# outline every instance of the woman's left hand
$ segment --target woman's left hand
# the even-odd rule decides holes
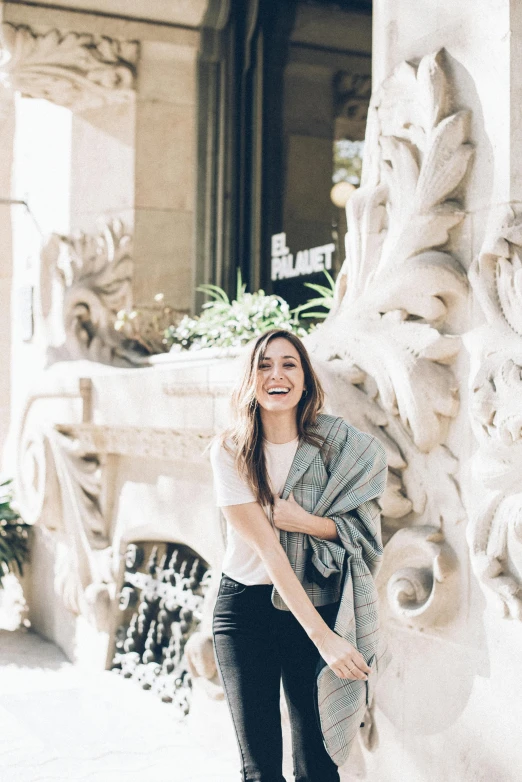
[[[310,515],[297,503],[292,492],[287,500],[276,497],[274,502],[273,511],[273,521],[276,528],[287,531],[308,533],[308,523]]]

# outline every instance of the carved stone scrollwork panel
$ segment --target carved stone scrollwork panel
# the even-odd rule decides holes
[[[37,292],[38,307],[37,332],[47,344],[47,357],[49,365],[57,361],[84,359],[121,367],[143,366],[148,364],[150,355],[165,351],[164,332],[168,325],[177,322],[181,314],[161,301],[155,301],[153,305],[135,310],[132,305],[133,249],[132,236],[120,220],[113,220],[96,235],[80,233],[72,236],[51,235],[42,249],[40,260],[40,277]]]
[[[522,497],[520,476],[522,472],[522,216],[510,207],[485,239],[482,251],[470,270],[472,286],[486,316],[487,324],[467,335],[466,342],[475,370],[470,393],[470,411],[471,423],[480,448],[472,461],[472,474],[479,497],[475,499],[468,532],[473,565],[480,579],[497,597],[505,615],[522,619]]]
[[[100,106],[109,101],[127,101],[134,91],[139,50],[138,41],[119,41],[106,37],[71,32],[64,34],[55,29],[40,35],[28,27],[3,23],[1,31],[0,56],[0,78],[3,83],[29,97],[45,99],[71,109],[78,110]]]
[[[467,303],[469,289],[465,271],[447,249],[451,234],[466,216],[462,206],[466,174],[474,151],[469,141],[470,112],[452,109],[452,87],[448,79],[443,51],[422,58],[417,66],[404,61],[374,93],[369,107],[362,184],[347,203],[346,259],[336,282],[333,307],[325,321],[305,339],[326,390],[330,410],[381,439],[387,451],[390,479],[382,502],[386,565],[380,577],[392,616],[417,628],[439,623],[450,605],[456,604],[455,559],[439,533],[443,525],[458,523],[464,516],[456,475],[458,462],[445,444],[449,425],[459,410],[458,383],[451,368],[462,344],[452,325]]]
[[[111,598],[114,590],[112,554],[106,521],[101,503],[103,459],[98,454],[85,452],[78,440],[63,433],[51,426],[41,426],[35,418],[27,417],[18,450],[17,490],[22,514],[32,523],[44,526],[55,536],[56,548],[55,590],[67,608],[76,614],[83,614],[100,630],[108,630]]]
[[[126,345],[114,327],[118,311],[131,306],[132,260],[132,238],[119,221],[114,221],[98,236],[80,234],[74,237],[52,235],[42,250],[39,287],[40,304],[48,350],[49,363],[70,359],[87,359],[115,365],[128,366],[145,360]]]

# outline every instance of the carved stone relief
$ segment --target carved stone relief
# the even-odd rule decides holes
[[[108,630],[111,600],[114,596],[114,579],[111,547],[101,501],[104,480],[102,459],[96,454],[83,452],[76,440],[40,422],[37,416],[28,416],[18,448],[17,492],[24,518],[48,529],[56,538],[57,561],[55,571],[55,591],[62,599],[65,606],[75,614],[84,614],[100,630]]]
[[[327,392],[330,408],[357,426],[378,436],[387,449],[391,480],[382,501],[385,542],[384,591],[390,615],[400,622],[426,626],[442,620],[448,592],[435,573],[450,555],[440,530],[444,523],[456,524],[464,515],[455,478],[456,460],[444,444],[449,423],[459,409],[457,382],[450,367],[460,348],[460,339],[451,332],[451,316],[466,301],[468,290],[465,272],[446,248],[451,233],[465,217],[459,199],[473,150],[468,141],[469,111],[452,111],[443,51],[423,58],[417,67],[405,62],[374,92],[369,111],[362,185],[347,204],[346,258],[336,283],[334,304],[327,320],[306,339]],[[415,525],[401,532],[413,562],[415,549],[424,564],[410,572],[403,559],[397,530]],[[428,557],[426,540],[433,551]]]
[[[102,105],[108,101],[127,101],[134,91],[139,50],[138,41],[117,41],[108,37],[70,32],[63,34],[56,29],[42,34],[36,33],[28,27],[3,23],[1,31],[0,56],[0,78],[4,84],[28,97],[45,99],[74,110],[81,110]]]
[[[89,409],[89,396],[85,392],[86,382],[82,379],[78,392],[69,396],[84,400],[84,423],[65,425],[44,423],[45,417],[38,405],[50,398],[60,398],[60,393],[35,395],[29,399],[22,420],[18,451],[17,492],[23,517],[30,523],[41,525],[56,536],[58,557],[55,576],[55,589],[67,608],[76,614],[83,614],[99,629],[108,630],[111,604],[115,596],[117,563],[113,555],[105,499],[110,493],[116,465],[107,461],[109,456],[131,456],[145,459],[196,461],[204,458],[203,453],[214,433],[178,432],[170,429],[96,425],[86,420]]]
[[[118,313],[132,311],[132,237],[120,221],[114,220],[97,235],[81,234],[69,237],[52,234],[41,251],[38,297],[40,320],[40,330],[47,345],[48,364],[65,360],[86,359],[121,367],[148,365],[149,354],[164,351],[162,322],[167,315],[172,323],[179,315],[162,303],[135,312],[139,323],[139,329],[118,329]]]
[[[75,440],[84,452],[102,454],[113,454],[165,460],[195,460],[202,454],[213,436],[212,432],[175,431],[169,428],[147,428],[86,424],[56,426],[57,431]]]
[[[488,322],[469,334],[465,340],[471,356],[474,375],[470,388],[470,417],[479,448],[472,462],[472,475],[475,483],[474,500],[468,531],[473,565],[479,578],[497,597],[505,616],[522,618],[522,486],[520,477],[522,473],[522,215],[510,207],[499,224],[489,231],[480,254],[470,270],[471,284]]]

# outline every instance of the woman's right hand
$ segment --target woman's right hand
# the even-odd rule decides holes
[[[323,659],[339,678],[348,679],[356,679],[367,680],[367,675],[371,670],[358,650],[353,645],[330,629],[326,634],[324,638],[318,646],[319,653]]]

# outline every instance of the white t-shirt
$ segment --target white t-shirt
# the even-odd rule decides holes
[[[216,504],[220,507],[242,504],[256,501],[254,494],[246,481],[238,472],[234,464],[234,456],[225,449],[219,442],[215,441],[209,451],[213,470],[216,496]],[[226,575],[246,585],[271,584],[271,579],[261,559],[246,541],[227,522],[227,547],[222,569]],[[264,441],[265,455],[268,475],[273,493],[277,496],[282,492],[299,443],[299,437],[289,442],[281,444]],[[263,508],[269,516],[268,507]]]

